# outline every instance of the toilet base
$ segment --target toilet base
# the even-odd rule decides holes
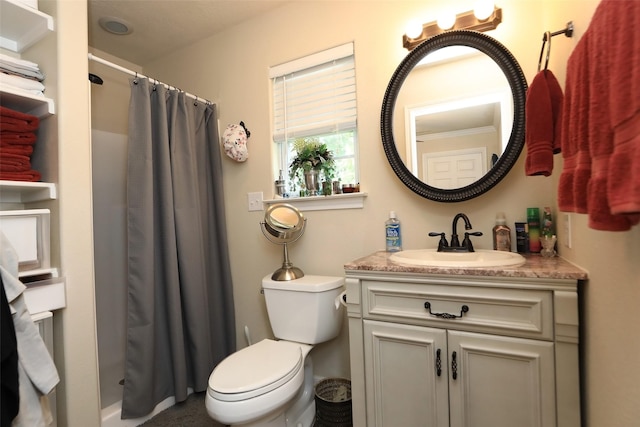
[[[310,427],[313,425],[316,410],[315,405],[314,382],[312,357],[309,353],[305,358],[304,369],[304,381],[303,385],[297,394],[285,407],[280,409],[280,411],[274,412],[252,422],[244,424],[235,424],[231,427]]]

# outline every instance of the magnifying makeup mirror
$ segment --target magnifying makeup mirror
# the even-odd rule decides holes
[[[275,271],[272,276],[272,280],[281,281],[295,280],[304,276],[303,271],[292,264],[289,259],[288,252],[288,244],[297,241],[303,234],[306,224],[306,220],[300,211],[292,205],[286,204],[273,204],[265,212],[264,220],[260,224],[263,233],[268,240],[273,243],[283,245],[284,258],[282,267]]]

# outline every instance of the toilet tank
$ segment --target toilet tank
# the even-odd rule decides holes
[[[274,335],[278,339],[308,344],[315,344],[331,340],[339,334],[343,320],[343,305],[339,303],[338,297],[344,291],[344,277],[338,277],[305,275],[301,278],[289,281],[274,281],[270,275],[264,278],[262,283],[269,319]]]

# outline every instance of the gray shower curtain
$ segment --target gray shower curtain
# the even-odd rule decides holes
[[[127,189],[128,269],[127,337],[122,418],[133,418],[147,415],[161,400],[174,395],[177,402],[186,400],[189,386],[197,392],[206,390],[209,375],[217,363],[235,350],[235,325],[232,286],[225,223],[221,162],[215,106],[188,98],[183,92],[167,89],[161,84],[155,85],[142,78],[131,79]]]

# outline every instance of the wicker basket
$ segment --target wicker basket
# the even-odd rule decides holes
[[[352,427],[352,421],[351,383],[348,379],[338,378],[329,378],[319,382],[315,388],[316,417],[314,427]]]

